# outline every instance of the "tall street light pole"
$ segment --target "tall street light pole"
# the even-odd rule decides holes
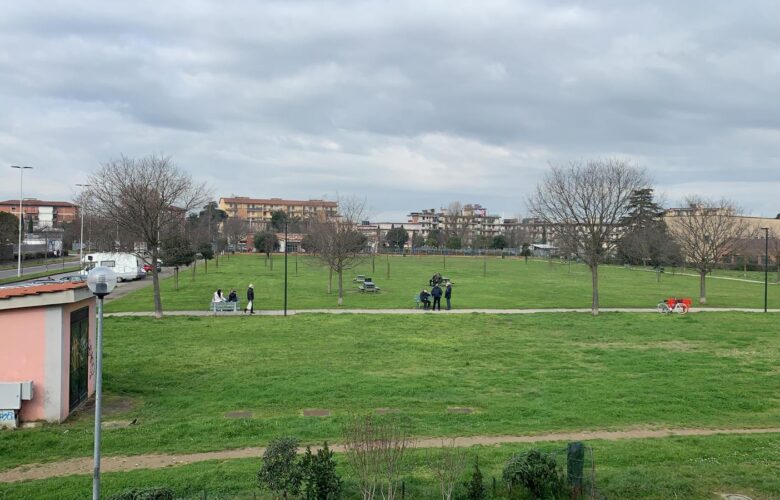
[[[284,295],[284,316],[287,316],[288,294],[288,222],[285,218],[285,224],[284,257],[284,270],[285,274]]]
[[[18,262],[17,277],[21,277],[22,238],[22,234],[23,202],[23,171],[26,169],[31,169],[34,167],[12,165],[10,168],[19,169],[20,173],[20,186],[19,209],[19,224],[18,247]]]
[[[93,500],[99,500],[100,496],[101,432],[102,398],[102,368],[103,346],[103,301],[105,296],[111,293],[116,285],[116,274],[109,268],[100,266],[91,270],[87,277],[87,285],[89,289],[97,298],[97,326],[96,351],[95,404],[95,414],[93,466]]]
[[[762,228],[765,232],[765,261],[764,263],[765,271],[764,310],[765,314],[768,310],[768,245],[769,227]]]
[[[84,211],[83,195],[82,199],[79,205],[79,209],[81,213],[80,241],[79,244],[80,248],[79,251],[79,267],[83,266],[83,243],[84,221]],[[89,184],[76,184],[77,188],[78,187],[86,188],[92,186]]]

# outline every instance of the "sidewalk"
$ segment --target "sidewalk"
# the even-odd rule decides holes
[[[555,313],[591,313],[591,308],[553,308],[551,309],[458,309],[437,311],[418,309],[291,309],[287,310],[287,315],[312,314],[377,314],[398,315],[421,314],[504,314],[514,315],[520,314]],[[240,311],[234,312],[215,312],[202,310],[200,311],[164,311],[164,316],[219,316],[226,317],[249,316]],[[763,308],[690,308],[689,313],[712,312],[738,312],[763,313]],[[652,313],[659,314],[656,308],[600,308],[599,313]],[[151,311],[142,311],[140,312],[124,312],[106,313],[105,317],[151,317],[155,314]],[[255,316],[284,316],[284,310],[255,310]],[[772,313],[779,313],[780,309],[768,309]]]

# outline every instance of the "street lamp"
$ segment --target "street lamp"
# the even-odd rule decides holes
[[[288,222],[285,216],[284,251],[284,268],[285,272],[284,293],[284,316],[287,316],[288,296]]]
[[[94,464],[93,475],[93,500],[99,500],[100,484],[100,453],[101,429],[102,383],[102,355],[103,333],[103,298],[112,292],[117,282],[116,274],[110,268],[99,266],[91,270],[87,277],[87,285],[90,291],[98,298],[97,317],[97,340],[95,399]]]
[[[22,204],[23,196],[23,171],[26,169],[31,169],[34,167],[12,165],[10,168],[19,169],[20,173],[20,186],[19,209],[19,224],[18,247],[18,262],[17,277],[21,277],[21,267],[22,245],[22,218],[23,208]]]
[[[764,264],[765,270],[764,310],[765,314],[768,309],[768,244],[769,230],[768,226],[763,228],[759,228],[765,231],[765,260]]]
[[[79,208],[81,215],[80,240],[79,259],[79,267],[83,266],[83,241],[84,219],[84,211],[83,195]],[[85,187],[90,187],[90,184],[76,184],[76,186],[84,188]]]

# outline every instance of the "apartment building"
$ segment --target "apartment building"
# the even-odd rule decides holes
[[[396,228],[402,228],[407,231],[409,238],[404,248],[411,248],[414,237],[418,235],[422,235],[422,224],[409,222],[405,223],[375,222],[364,221],[357,225],[356,229],[365,235],[367,239],[367,244],[373,252],[378,250],[376,249],[386,246],[386,237],[389,230]]]
[[[338,204],[332,201],[318,200],[290,200],[278,198],[263,199],[244,197],[221,197],[219,201],[219,208],[223,210],[231,217],[235,217],[247,220],[252,229],[263,228],[271,221],[273,212],[282,211],[286,213],[291,217],[303,219],[313,219],[325,220],[338,216]]]
[[[466,204],[456,213],[452,213],[448,210],[442,209],[425,209],[408,214],[409,223],[419,224],[421,236],[427,238],[431,231],[438,230],[444,232],[457,234],[467,241],[477,238],[490,238],[503,232],[503,222],[500,216],[487,213],[487,209],[478,204]]]
[[[52,227],[61,223],[73,221],[78,217],[78,206],[72,203],[63,201],[44,201],[36,199],[25,199],[22,203],[22,211],[25,221],[32,219],[35,228],[45,228]],[[19,199],[0,201],[0,211],[10,213],[18,217],[19,213]]]

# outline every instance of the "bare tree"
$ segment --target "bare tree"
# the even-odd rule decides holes
[[[121,230],[137,236],[145,244],[151,256],[154,295],[155,317],[162,317],[163,309],[160,295],[159,278],[156,265],[160,251],[161,235],[184,224],[187,212],[203,204],[208,199],[206,185],[195,183],[189,175],[178,169],[169,157],[160,155],[151,155],[138,159],[123,157],[106,163],[96,172],[90,175],[88,196],[91,210],[108,221],[116,221]]]
[[[463,204],[459,201],[452,201],[443,211],[444,215],[443,219],[445,241],[449,241],[452,239],[458,239],[463,247],[467,246],[470,242],[471,222],[473,217],[465,214]]]
[[[599,307],[598,282],[598,267],[614,248],[616,241],[616,230],[620,221],[628,214],[630,197],[634,190],[650,184],[644,172],[626,161],[618,159],[606,159],[571,163],[566,167],[553,166],[528,201],[529,209],[534,216],[543,220],[545,224],[559,228],[558,233],[564,247],[577,249],[577,253],[590,268],[592,276],[592,314],[597,315]]]
[[[247,221],[243,219],[235,217],[231,217],[222,223],[222,234],[226,237],[228,245],[232,245],[235,251],[238,249],[238,243],[246,238],[249,231],[249,225]]]
[[[686,208],[678,211],[676,215],[667,217],[667,225],[670,233],[678,244],[686,261],[698,270],[700,278],[700,304],[706,304],[706,275],[711,272],[715,265],[726,256],[740,250],[743,240],[753,233],[754,229],[746,219],[740,216],[740,210],[734,202],[726,199],[712,200],[691,196],[685,200]]]
[[[317,257],[331,272],[336,274],[338,279],[338,306],[343,305],[343,272],[356,266],[365,258],[366,237],[355,228],[362,219],[365,212],[365,201],[352,198],[339,200],[340,214],[338,218],[312,223],[310,236],[317,253]]]
[[[441,495],[443,500],[451,500],[456,485],[465,468],[467,455],[465,450],[455,446],[454,439],[448,443],[442,442],[442,446],[438,450],[430,452],[428,459],[433,475],[439,481]]]
[[[384,499],[391,500],[399,496],[398,486],[404,453],[411,443],[404,427],[397,418],[388,418],[378,419],[369,414],[364,416],[351,416],[343,428],[346,456],[359,483],[363,499],[370,500],[375,499],[378,489]]]

